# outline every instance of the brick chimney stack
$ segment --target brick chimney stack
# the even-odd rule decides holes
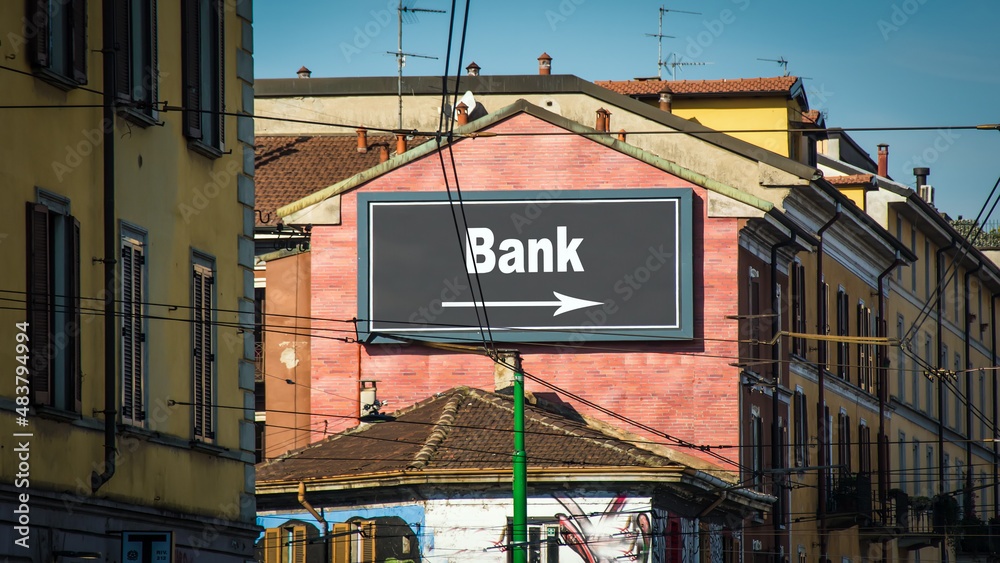
[[[888,169],[888,144],[878,144],[878,167],[877,174],[882,177],[888,177],[887,167]]]
[[[551,65],[552,57],[543,52],[543,54],[538,58],[539,66],[539,75],[550,75],[551,71]]]
[[[311,76],[311,72],[307,67],[303,66],[297,71],[298,78],[310,78]]]
[[[363,127],[356,129],[357,137],[357,152],[362,153],[366,153],[368,149],[367,136],[367,130]]]
[[[459,102],[456,107],[458,113],[457,117],[457,121],[458,125],[464,125],[468,123],[468,112],[467,114],[468,106],[463,102]]]

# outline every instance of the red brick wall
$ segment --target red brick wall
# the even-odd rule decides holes
[[[565,346],[519,346],[526,371],[616,412],[686,440],[703,444],[738,444],[738,370],[727,364],[737,361],[737,323],[724,317],[738,313],[738,288],[736,280],[738,223],[736,219],[707,219],[704,189],[580,136],[470,138],[453,145],[462,191],[692,187],[694,220],[695,339],[681,342],[605,342],[570,348]],[[322,413],[356,416],[358,378],[377,379],[380,399],[390,401],[389,411],[397,409],[454,386],[465,385],[489,390],[493,389],[493,362],[485,357],[410,346],[372,345],[361,347],[323,337],[343,336],[352,323],[315,321],[312,351],[313,383],[312,406],[315,420],[323,420]],[[357,315],[356,191],[342,195],[342,226],[315,227],[312,232],[312,315],[325,319],[351,319]],[[444,191],[441,166],[435,153],[376,179],[359,189],[367,191]],[[520,114],[494,126],[492,131],[564,131],[526,114]],[[659,441],[666,441],[570,401],[579,411]],[[552,399],[549,391],[530,379],[526,389]],[[355,425],[350,419],[329,419],[333,430]],[[738,449],[720,450],[731,459],[738,459]]]

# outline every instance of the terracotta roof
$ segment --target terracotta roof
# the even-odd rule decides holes
[[[276,209],[377,165],[380,161],[378,143],[389,143],[390,153],[394,152],[395,144],[393,136],[369,132],[367,136],[369,149],[366,153],[357,152],[357,135],[287,136],[256,136],[255,141],[255,209],[261,212],[256,219],[258,225],[267,224],[277,224]],[[264,223],[260,221],[260,214],[270,221]]]
[[[874,175],[870,174],[857,174],[855,175],[846,175],[825,177],[826,180],[832,184],[837,185],[863,185],[867,184],[869,185],[873,184],[874,179]]]
[[[513,402],[510,396],[464,387],[456,387],[397,412],[394,420],[361,425],[257,466],[257,483],[340,478],[359,478],[375,473],[429,470],[511,470]],[[729,474],[716,466],[687,454],[650,443],[561,407],[536,400],[536,404],[525,404],[526,430],[530,438],[529,463],[533,469],[571,468],[672,467],[679,469],[689,467],[710,472],[724,478]]]
[[[633,81],[594,81],[595,84],[624,95],[630,96],[659,94],[666,85],[675,94],[784,94],[790,94],[793,86],[799,79],[793,76],[781,76],[783,77],[710,80],[690,81],[665,81],[655,80]]]

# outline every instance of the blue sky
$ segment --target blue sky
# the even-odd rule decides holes
[[[472,1],[462,67],[474,60],[485,74],[536,74],[538,56],[544,51],[553,57],[553,74],[573,74],[588,80],[626,79],[656,75],[657,43],[644,33],[656,33],[659,6],[702,14],[666,13],[663,33],[677,38],[663,40],[664,58],[675,52],[685,61],[707,62],[711,65],[681,67],[676,78],[696,80],[781,75],[779,64],[756,60],[787,58],[789,74],[803,77],[812,108],[827,112],[828,126],[875,127],[971,125],[1000,122],[1000,35],[996,32],[1000,3],[994,1],[894,0],[791,3],[759,0],[672,0],[666,4],[649,0],[528,0],[490,1]],[[385,52],[397,49],[396,0],[255,0],[255,72],[258,78],[293,77],[302,64],[313,70],[313,76],[383,76],[396,74],[395,58]],[[1000,131],[931,132],[855,132],[852,137],[873,156],[878,142],[890,144],[889,173],[895,180],[913,186],[912,167],[930,166],[938,209],[955,217],[975,217],[1000,173]],[[416,23],[403,24],[403,51],[436,57],[440,60],[408,58],[404,75],[439,75],[444,71],[449,18],[447,14],[420,14]],[[417,0],[417,8],[449,10],[452,3],[442,0]],[[455,73],[458,48],[456,39],[450,72]]]

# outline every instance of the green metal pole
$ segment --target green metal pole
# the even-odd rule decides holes
[[[521,369],[519,357],[515,356],[514,391],[514,446],[515,450],[513,456],[513,524],[512,528],[513,558],[513,563],[527,563],[527,483],[526,458],[524,436],[524,376]]]

